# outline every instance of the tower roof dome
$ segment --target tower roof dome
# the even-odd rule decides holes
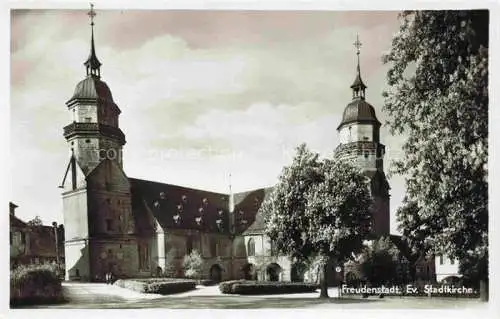
[[[70,100],[77,99],[91,99],[95,100],[98,99],[105,100],[109,102],[114,102],[113,100],[111,91],[106,83],[98,78],[94,76],[88,76],[83,80],[78,83],[76,87],[73,95]]]
[[[356,76],[354,82],[350,87],[353,92],[353,100],[348,104],[344,110],[342,120],[337,129],[339,129],[343,126],[352,123],[356,123],[373,124],[378,126],[382,125],[378,120],[373,106],[366,102],[365,97],[365,90],[367,87],[364,83],[361,78],[360,63],[360,59],[359,59],[361,43],[359,40],[359,36],[357,36],[354,45],[356,48],[357,61]]]
[[[367,102],[363,99],[355,99],[348,104],[344,110],[342,120],[338,128],[351,123],[357,123],[374,124],[380,126],[381,124],[377,118],[374,107]]]

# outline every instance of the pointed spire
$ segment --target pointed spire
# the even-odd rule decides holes
[[[354,43],[355,49],[356,47],[357,63],[357,72],[356,77],[352,85],[350,86],[353,91],[353,99],[358,99],[356,98],[364,99],[365,97],[365,92],[366,86],[363,82],[361,78],[360,65],[360,49],[362,45],[362,44],[359,40],[359,35],[357,35],[356,40]]]
[[[88,13],[89,16],[91,21],[90,26],[91,24],[91,50],[88,59],[83,63],[86,67],[87,76],[95,76],[99,78],[100,76],[100,68],[101,64],[97,57],[95,52],[94,35],[94,18],[96,14],[94,10],[94,6],[91,2],[90,6],[92,7]]]

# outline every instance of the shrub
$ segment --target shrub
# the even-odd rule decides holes
[[[268,282],[237,280],[220,283],[219,287],[220,291],[225,294],[259,295],[260,294],[282,294],[301,293],[314,292],[318,289],[318,285],[314,284],[293,282]]]
[[[185,256],[183,262],[183,266],[186,277],[191,278],[199,278],[201,275],[203,264],[203,259],[199,252],[197,250],[193,250],[190,254]]]
[[[56,303],[64,301],[61,282],[60,271],[55,265],[32,265],[28,266],[22,266],[10,271],[10,288],[11,292],[10,297],[10,303],[12,306]]]
[[[143,293],[149,293],[160,294],[164,295],[188,291],[196,288],[196,283],[194,280],[182,279],[154,278],[150,278],[148,279],[120,279],[115,282],[115,285],[138,292]]]
[[[241,280],[237,280],[227,281],[219,283],[219,289],[221,292],[222,293],[227,294],[232,293],[231,291],[233,284],[245,282],[247,281],[243,279]]]

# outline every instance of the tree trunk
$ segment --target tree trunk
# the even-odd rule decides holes
[[[321,269],[320,276],[320,298],[329,298],[328,291],[328,277],[327,279],[328,272],[328,262],[326,262],[321,266],[320,271]]]
[[[489,285],[488,280],[483,279],[481,280],[480,281],[480,300],[483,301],[488,301],[489,299]]]

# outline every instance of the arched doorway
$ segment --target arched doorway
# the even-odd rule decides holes
[[[222,278],[222,272],[223,270],[221,266],[217,264],[215,264],[211,266],[209,273],[210,280],[214,281],[215,282],[220,282]]]
[[[243,278],[247,280],[255,280],[255,275],[256,277],[255,271],[255,267],[253,264],[249,263],[248,263],[244,265],[243,265],[241,269],[243,274]]]
[[[305,267],[302,263],[293,263],[291,269],[291,281],[294,282],[302,282],[304,281],[304,277]]]
[[[282,269],[277,263],[273,263],[269,265],[268,265],[266,269],[266,271],[267,277],[269,281],[279,281],[280,279],[280,274],[282,270]]]

